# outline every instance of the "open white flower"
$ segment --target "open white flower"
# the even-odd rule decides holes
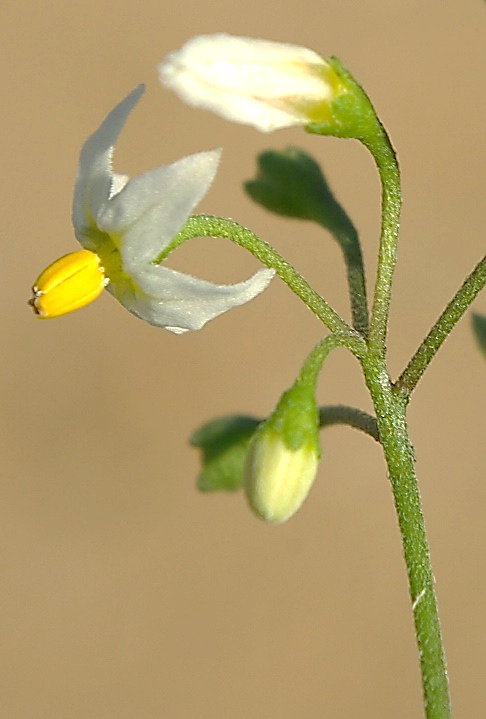
[[[265,132],[296,125],[307,125],[312,122],[320,122],[328,119],[330,102],[343,90],[341,80],[333,65],[311,50],[303,47],[254,38],[233,36],[226,34],[202,35],[191,39],[183,47],[167,56],[158,67],[160,81],[174,91],[186,102],[215,112],[230,120],[251,125]]]
[[[31,303],[39,317],[46,318],[60,315],[82,306],[99,295],[104,286],[132,313],[154,325],[164,327],[176,333],[199,329],[209,320],[230,309],[251,300],[267,286],[274,274],[272,270],[261,270],[248,280],[234,285],[218,285],[153,263],[182,227],[193,209],[207,192],[215,176],[220,157],[220,150],[199,153],[184,158],[170,165],[160,167],[132,179],[112,172],[111,163],[115,142],[130,112],[143,94],[144,87],[140,86],[115,107],[82,148],[74,194],[72,218],[77,239],[85,249],[60,259],[41,274],[34,286],[34,296]]]

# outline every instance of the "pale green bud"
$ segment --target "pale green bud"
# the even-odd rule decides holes
[[[292,516],[301,506],[308,494],[314,481],[320,456],[318,432],[318,412],[312,388],[307,385],[303,386],[298,382],[283,395],[273,414],[258,429],[251,440],[246,458],[244,472],[244,486],[250,506],[260,518],[276,524],[284,522]]]

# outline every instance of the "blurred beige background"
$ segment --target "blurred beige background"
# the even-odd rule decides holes
[[[187,107],[158,85],[154,65],[191,35],[222,30],[298,43],[339,57],[365,85],[390,133],[402,163],[405,206],[390,332],[390,367],[397,374],[450,296],[484,251],[484,78],[486,8],[481,0],[342,0],[188,2],[89,0],[84,2],[8,0],[1,6],[2,154],[2,322],[0,562],[0,716],[5,719],[108,718],[180,719],[409,718],[421,716],[421,693],[404,570],[391,497],[378,445],[347,428],[331,428],[322,435],[324,457],[316,486],[302,511],[284,527],[267,527],[250,514],[241,495],[203,496],[194,490],[199,458],[186,442],[192,430],[210,417],[237,411],[268,414],[322,330],[279,281],[252,304],[219,318],[200,332],[181,337],[150,327],[127,313],[107,294],[85,310],[53,322],[38,322],[26,305],[32,282],[48,262],[76,247],[70,223],[72,189],[80,146],[108,111],[141,80],[148,92],[129,120],[115,155],[116,169],[134,174],[198,150],[224,145],[223,168],[200,210],[236,217],[276,244],[339,311],[347,313],[341,259],[334,243],[312,226],[274,219],[245,198],[240,183],[253,174],[257,151],[299,143],[321,159],[329,180],[360,229],[372,287],[379,220],[379,185],[370,159],[358,143],[310,137],[295,129],[267,136]],[[476,350],[467,319],[460,324],[417,390],[410,412],[436,576],[457,717],[479,716],[486,701],[486,625],[484,419],[486,363]],[[174,265],[222,282],[243,279],[258,267],[243,251],[219,241],[200,240],[183,247]],[[331,356],[319,386],[321,403],[346,402],[369,408],[356,363],[343,352]],[[486,296],[475,307],[486,313]]]

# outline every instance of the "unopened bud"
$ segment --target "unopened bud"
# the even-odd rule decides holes
[[[292,126],[327,121],[331,115],[330,104],[345,88],[333,65],[313,51],[304,47],[255,38],[232,36],[225,33],[192,38],[182,48],[168,56],[159,66],[159,76],[162,82],[189,103],[215,112],[230,120],[251,125],[264,132]]]
[[[244,469],[244,485],[250,505],[257,515],[267,521],[274,523],[282,523],[291,517],[301,506],[308,494],[315,478],[320,454],[318,432],[318,412],[312,389],[297,383],[284,394],[273,414],[258,429],[250,442]]]

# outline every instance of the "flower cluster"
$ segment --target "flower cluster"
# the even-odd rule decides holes
[[[263,269],[244,282],[232,285],[219,285],[170,269],[162,263],[191,214],[213,182],[222,151],[199,152],[131,179],[112,170],[112,159],[115,143],[130,113],[145,91],[141,84],[119,103],[82,147],[74,193],[72,217],[75,234],[83,249],[60,258],[46,269],[35,282],[31,304],[39,318],[56,317],[79,308],[98,297],[105,287],[127,310],[150,323],[178,333],[201,328],[208,320],[255,297],[266,288],[275,273],[273,269]],[[315,123],[335,127],[335,101],[351,90],[337,64],[305,48],[268,41],[219,34],[193,38],[184,47],[168,56],[159,67],[160,80],[190,103],[218,112],[225,117],[266,131],[301,124],[310,130]],[[313,360],[307,363],[294,386],[284,394],[271,416],[251,436],[246,430],[238,441],[224,442],[225,454],[212,474],[217,478],[231,453],[232,471],[229,478],[243,483],[250,505],[259,517],[276,524],[285,521],[299,509],[312,486],[320,457],[318,412],[313,393],[322,358],[314,368]],[[212,430],[207,456],[211,461],[221,453]],[[207,443],[207,433],[196,441]]]

